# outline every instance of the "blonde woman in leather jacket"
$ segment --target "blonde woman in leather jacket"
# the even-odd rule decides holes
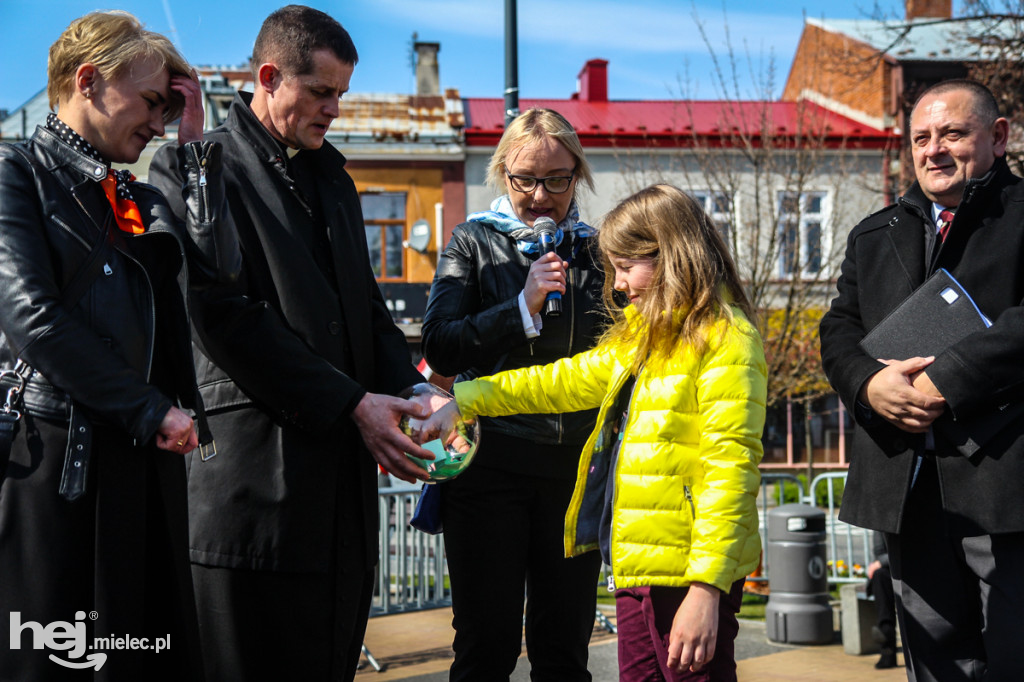
[[[86,663],[108,679],[199,679],[198,637],[188,565],[185,501],[185,456],[199,446],[206,457],[215,453],[196,386],[184,288],[231,277],[237,272],[238,251],[222,212],[219,147],[202,142],[203,112],[199,86],[188,65],[165,37],[145,30],[129,13],[92,13],[73,22],[50,49],[48,94],[56,111],[26,142],[0,146],[0,380],[13,412],[3,412],[9,429],[0,454],[0,639],[12,645],[0,658],[1,679],[55,679]],[[187,225],[178,224],[158,191],[110,170],[110,163],[134,163],[152,137],[163,135],[165,122],[179,117],[180,158],[190,180],[181,190],[191,206]],[[91,651],[94,637],[148,638],[149,647]],[[65,623],[75,635],[53,647],[32,624]],[[166,647],[156,657],[157,637]]]

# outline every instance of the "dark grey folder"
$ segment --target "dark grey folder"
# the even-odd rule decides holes
[[[912,357],[936,356],[969,335],[985,330],[990,324],[966,291],[945,269],[939,269],[861,340],[860,347],[873,358],[902,360]],[[1024,403],[1009,403],[984,414],[957,421],[947,412],[933,425],[943,438],[954,443],[962,455],[971,456],[1008,423],[1024,416]]]

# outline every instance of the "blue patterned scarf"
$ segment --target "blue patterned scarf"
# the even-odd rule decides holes
[[[491,205],[491,210],[473,213],[466,217],[468,221],[486,223],[498,231],[507,234],[516,240],[518,250],[526,254],[539,254],[538,236],[534,228],[527,226],[517,218],[508,196],[505,195],[494,200]],[[583,238],[597,235],[597,230],[579,220],[579,211],[574,199],[565,217],[556,227],[555,244],[560,245],[565,232],[571,232],[574,238]]]

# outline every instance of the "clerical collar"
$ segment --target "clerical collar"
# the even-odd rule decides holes
[[[290,159],[294,158],[302,149],[296,149],[291,147],[285,143],[271,136],[271,138],[285,158]]]

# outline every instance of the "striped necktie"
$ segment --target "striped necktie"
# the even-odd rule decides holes
[[[954,218],[954,212],[949,209],[944,209],[939,214],[939,236],[941,241],[945,240],[948,234],[952,222]]]

